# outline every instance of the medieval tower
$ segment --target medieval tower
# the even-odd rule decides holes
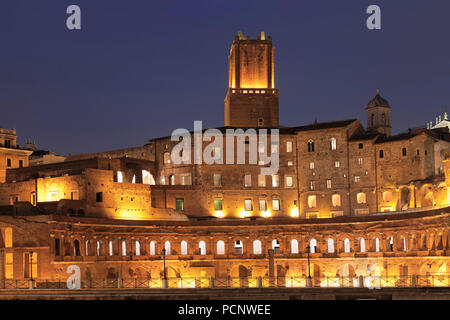
[[[224,111],[225,126],[254,127],[279,127],[279,114],[278,89],[275,88],[274,79],[274,53],[271,36],[266,39],[264,31],[254,41],[240,33],[235,37],[229,55],[229,87],[226,95]]]

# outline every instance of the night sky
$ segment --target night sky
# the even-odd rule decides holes
[[[253,39],[263,30],[272,37],[275,48],[275,86],[280,89],[280,124],[287,126],[296,126],[318,121],[330,121],[359,117],[365,126],[365,107],[378,88],[392,106],[391,121],[394,133],[405,131],[409,127],[423,126],[450,107],[450,0],[371,1],[357,0],[264,1],[198,0],[165,1],[111,0],[0,0],[0,125],[5,128],[17,128],[21,144],[29,137],[41,148],[61,154],[94,152],[143,145],[151,138],[168,135],[176,128],[193,129],[193,120],[203,120],[205,127],[223,126],[223,102],[227,88],[227,58],[232,41],[239,30]],[[66,27],[66,7],[71,4],[80,5],[82,12],[82,31],[69,31]],[[371,31],[366,28],[366,8],[372,4],[380,5],[382,15],[382,29]]]

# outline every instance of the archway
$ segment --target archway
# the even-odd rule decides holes
[[[405,187],[401,189],[400,196],[400,210],[406,210],[410,208],[411,194],[410,189],[406,187]]]

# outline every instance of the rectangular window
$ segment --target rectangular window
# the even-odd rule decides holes
[[[188,175],[182,175],[181,178],[181,185],[192,185],[192,181],[191,174],[186,174]]]
[[[384,154],[383,150],[380,150],[379,153],[379,158],[384,158]]]
[[[176,210],[180,211],[184,211],[184,198],[176,198]]]
[[[250,199],[245,199],[244,203],[244,207],[245,211],[251,211],[253,210],[252,205],[252,200]]]
[[[55,238],[55,256],[59,256],[60,254],[60,240],[59,238]]]
[[[310,190],[315,190],[315,182],[314,181],[310,181]]]
[[[19,168],[22,168],[23,166],[23,160],[19,160]]]
[[[335,161],[335,167],[338,168],[340,167],[340,161]]]
[[[277,175],[272,175],[272,187],[278,187],[279,185],[279,176]]]
[[[310,162],[309,167],[310,169],[314,169],[315,167],[315,166],[314,162]]]
[[[244,183],[245,187],[250,187],[251,185],[251,176],[250,174],[246,174],[244,177]]]
[[[11,140],[5,140],[5,146],[6,148],[10,148],[11,146]]]
[[[10,158],[7,158],[7,167],[11,167],[12,166],[12,162]]]
[[[214,186],[219,187],[223,184],[222,183],[221,174],[214,174],[213,176],[214,182]]]
[[[359,143],[358,147],[359,149],[363,149],[363,143]]]
[[[215,211],[219,211],[223,210],[222,203],[222,199],[215,199],[214,202],[214,209]]]
[[[288,161],[287,164],[289,166],[293,166],[293,161]]]
[[[407,151],[406,148],[402,148],[402,156],[406,156],[407,155]]]
[[[355,176],[354,179],[355,182],[360,182],[360,176]]]
[[[311,208],[315,208],[316,206],[316,195],[311,195],[309,196],[308,197],[308,207]]]
[[[286,187],[292,187],[293,185],[293,177],[291,176],[286,176],[285,179]]]
[[[363,158],[358,158],[358,163],[359,165],[363,165]]]
[[[266,176],[264,175],[258,175],[258,186],[261,187],[265,187],[266,185]]]
[[[325,182],[327,183],[327,188],[330,189],[331,189],[331,179],[329,179]]]
[[[31,197],[30,201],[31,199],[31,203],[34,207],[36,204],[36,193],[34,192],[31,193]]]
[[[293,146],[292,141],[287,141],[286,144],[286,152],[292,152],[292,148]]]
[[[77,190],[73,191],[71,191],[71,200],[79,200],[79,191]]]
[[[265,199],[260,199],[259,202],[259,207],[260,211],[265,211],[267,210],[266,201]]]
[[[219,147],[214,147],[214,158],[216,159],[220,159],[221,157],[221,148]]]
[[[272,142],[271,145],[271,153],[273,154],[278,153],[278,143],[274,142]]]
[[[280,209],[280,199],[273,199],[272,202],[272,207],[273,211],[279,211]]]
[[[101,192],[97,192],[96,195],[96,202],[102,202],[103,200],[103,193]]]
[[[258,152],[260,153],[264,153],[265,151],[265,146],[264,142],[260,141],[258,145]]]
[[[59,201],[59,196],[58,192],[54,191],[56,192],[49,192],[48,197],[49,197],[49,201]]]

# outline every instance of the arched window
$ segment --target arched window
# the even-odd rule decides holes
[[[370,126],[373,127],[374,125],[374,121],[375,115],[373,114],[371,114],[371,119],[370,117],[371,121],[370,119],[371,123]]]
[[[253,254],[258,255],[262,253],[261,242],[260,240],[254,240],[253,243]]]
[[[98,240],[96,243],[96,252],[97,256],[100,256],[101,254],[101,242]]]
[[[166,241],[165,244],[164,249],[165,247],[166,255],[171,255],[171,245],[170,241]]]
[[[164,160],[163,158],[164,165],[165,164],[170,164],[171,162],[170,152],[165,152],[163,155]]]
[[[391,202],[392,200],[392,193],[389,191],[384,191],[382,195],[384,203],[385,202]]]
[[[141,254],[140,250],[141,246],[139,241],[136,241],[135,244],[135,254],[136,256],[140,256]]]
[[[161,185],[165,185],[166,184],[166,180],[164,176],[161,176],[160,179],[160,183]]]
[[[113,256],[114,255],[113,244],[113,243],[110,239],[109,244],[109,256]]]
[[[361,192],[357,194],[357,203],[360,204],[365,204],[366,202],[366,194],[362,192]]]
[[[362,238],[360,240],[360,252],[364,253],[365,251],[365,240],[366,239]]]
[[[117,174],[117,181],[118,183],[122,183],[123,181],[123,173],[120,171],[118,171]]]
[[[175,176],[174,175],[170,175],[169,178],[169,184],[171,185],[175,185]]]
[[[341,205],[341,196],[338,194],[333,194],[332,197],[332,203],[333,207],[340,207]]]
[[[243,244],[241,240],[237,240],[234,245],[235,247],[235,253],[238,254],[243,254]]]
[[[80,256],[80,244],[79,240],[74,240],[74,256]]]
[[[379,238],[375,238],[374,241],[375,252],[380,252],[380,243]]]
[[[154,179],[152,175],[149,171],[145,170],[142,170],[142,182],[143,184],[154,185],[156,184]]]
[[[334,244],[334,240],[331,238],[330,237],[327,241],[327,252],[330,253],[334,253],[335,251]]]
[[[344,241],[344,251],[345,253],[349,253],[350,251],[350,240],[347,238],[345,238]]]
[[[155,241],[151,241],[150,244],[150,249],[149,251],[150,255],[156,255],[156,243]]]
[[[292,239],[291,242],[291,254],[297,254],[299,253],[299,249],[298,242],[296,239]]]
[[[181,255],[187,255],[188,253],[188,244],[187,242],[183,240],[182,242],[181,240]]]
[[[224,241],[220,240],[218,241],[217,242],[217,253],[218,255],[222,255],[225,254],[225,245]]]
[[[390,238],[389,236],[388,243],[388,248],[390,252],[393,252],[394,250],[394,241],[392,235]]]
[[[275,239],[275,240],[272,241],[272,248],[274,251],[274,253],[280,253],[280,245],[279,241]]]
[[[310,140],[309,140],[307,144],[308,148],[308,152],[314,152],[314,141]]]
[[[122,241],[122,256],[126,256],[127,254],[127,246],[126,241]]]
[[[386,124],[386,118],[384,112],[382,115],[382,125],[385,126]]]
[[[199,254],[202,255],[206,255],[206,245],[205,240],[204,242],[203,240],[199,242]]]
[[[91,241],[87,240],[85,242],[85,256],[89,256],[90,254],[90,242]]]
[[[311,208],[316,208],[316,195],[312,195],[308,196],[308,207]]]
[[[401,239],[402,247],[402,251],[405,251],[406,253],[407,249],[406,239],[403,235]]]
[[[310,253],[316,253],[316,249],[317,243],[316,239],[311,239],[310,242]]]
[[[336,150],[337,148],[337,144],[336,137],[335,139],[334,137],[330,139],[330,150]]]

